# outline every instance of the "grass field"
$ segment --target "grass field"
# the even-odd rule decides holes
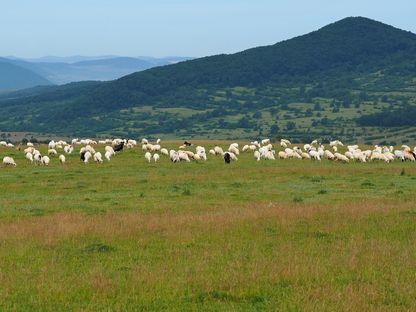
[[[226,166],[220,158],[209,157],[208,162],[172,164],[166,157],[156,164],[145,164],[143,151],[127,150],[101,165],[80,163],[77,153],[67,158],[67,165],[60,166],[54,157],[49,167],[39,167],[27,164],[22,153],[14,150],[0,148],[0,156],[12,155],[18,164],[16,168],[0,168],[0,310],[34,311],[93,310],[177,310],[300,310],[304,311],[375,310],[416,310],[416,193],[416,165],[412,163],[353,163],[315,162],[298,160],[254,161],[251,153],[240,155],[239,161]],[[201,142],[207,147],[213,146],[213,142]],[[178,147],[177,142],[167,147]]]

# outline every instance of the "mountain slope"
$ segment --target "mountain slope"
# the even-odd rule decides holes
[[[28,88],[40,85],[50,85],[51,83],[46,79],[34,72],[28,69],[19,66],[14,64],[8,60],[0,57],[0,91],[21,89]]]
[[[216,136],[224,130],[229,136],[240,137],[283,134],[299,138],[310,136],[336,136],[364,137],[364,132],[355,133],[356,120],[361,114],[380,112],[392,105],[413,105],[415,101],[416,53],[416,35],[366,18],[357,17],[344,19],[324,27],[317,31],[269,46],[255,48],[231,55],[218,55],[151,69],[126,76],[114,81],[90,86],[63,99],[59,87],[50,89],[35,96],[0,102],[13,121],[15,111],[30,112],[30,118],[19,117],[20,123],[14,124],[14,129],[25,129],[80,134],[113,133],[123,135],[155,134]],[[0,127],[12,129],[10,121],[0,118]],[[380,130],[373,126],[365,136],[372,136]]]

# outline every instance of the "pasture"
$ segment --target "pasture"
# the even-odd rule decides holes
[[[128,149],[101,164],[79,162],[79,146],[62,167],[54,156],[49,166],[38,166],[27,163],[22,152],[14,149],[0,148],[0,156],[12,156],[17,162],[17,168],[0,167],[0,310],[41,310],[46,311],[69,310],[177,310],[314,310],[318,311],[351,310],[415,310],[416,256],[416,163],[395,161],[389,164],[383,162],[357,163],[299,160],[254,161],[252,152],[239,154],[239,161],[226,165],[221,157],[208,155],[208,161],[174,164],[164,155],[158,163],[146,163],[141,148]],[[196,142],[210,149],[215,143],[211,141]],[[168,142],[164,147],[178,148],[180,142]],[[41,146],[40,150],[46,153],[47,147]]]

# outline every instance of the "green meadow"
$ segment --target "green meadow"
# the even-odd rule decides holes
[[[47,167],[29,164],[20,150],[0,148],[1,158],[12,155],[17,163],[17,168],[0,167],[0,310],[33,311],[201,311],[293,310],[297,311],[384,310],[416,310],[416,164],[408,162],[341,163],[328,161],[283,160],[255,162],[251,153],[241,153],[238,161],[225,165],[221,157],[208,155],[208,161],[174,164],[163,155],[159,163],[147,163],[140,148],[126,150],[101,164],[80,162],[77,148],[62,167],[55,156]],[[194,141],[209,149],[218,143],[225,148],[230,142]],[[178,149],[180,142],[167,142],[163,147]],[[104,146],[95,148],[103,153]],[[46,145],[39,148],[45,154]]]

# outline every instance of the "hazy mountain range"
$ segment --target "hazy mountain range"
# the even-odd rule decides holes
[[[128,74],[158,66],[170,64],[189,59],[188,57],[169,57],[163,58],[141,57],[136,58],[115,56],[99,56],[95,57],[77,56],[63,57],[49,56],[31,59],[22,59],[11,56],[0,58],[0,90],[15,90],[42,85],[63,84],[71,82],[92,80],[101,81],[113,80]]]
[[[0,118],[0,131],[28,131],[92,136],[103,135],[134,136],[147,135],[177,137],[236,138],[252,138],[264,136],[283,136],[304,142],[310,139],[336,137],[349,141],[388,142],[403,142],[416,140],[416,35],[373,20],[361,17],[351,17],[339,21],[307,34],[269,46],[259,47],[233,54],[212,56],[149,69],[128,75],[113,81],[105,82],[74,83],[69,85],[38,88],[0,96],[1,113]],[[92,60],[90,66],[98,66],[102,60]],[[116,65],[122,68],[123,59]]]

